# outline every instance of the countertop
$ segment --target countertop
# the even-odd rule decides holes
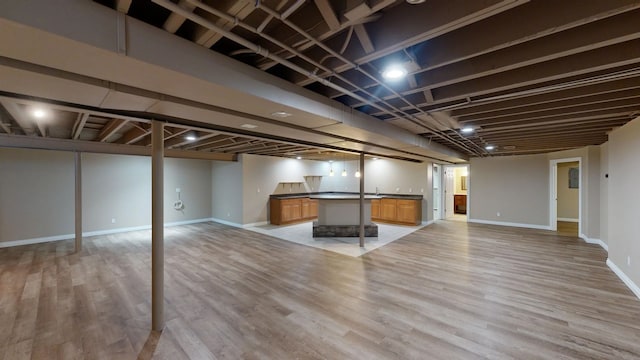
[[[302,198],[327,199],[359,199],[359,193],[353,192],[316,192],[314,193],[302,193],[280,194],[274,194],[270,195],[270,198],[281,199]],[[369,193],[365,193],[365,199],[373,199],[392,198],[397,199],[420,200],[424,199],[422,195],[404,194],[387,194],[383,193],[379,194]]]
[[[358,200],[361,196],[358,194],[343,194],[345,193],[338,194],[333,193],[329,194],[314,194],[308,196],[312,199],[327,200]],[[366,200],[377,199],[381,199],[381,196],[365,194],[364,199]]]

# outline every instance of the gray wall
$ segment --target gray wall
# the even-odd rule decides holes
[[[53,236],[74,233],[74,159],[72,153],[63,152],[0,148],[0,242]]]
[[[213,209],[215,218],[243,225],[268,221],[268,202],[270,194],[297,193],[325,191],[338,191],[359,192],[359,179],[354,176],[359,161],[339,161],[332,162],[290,159],[244,154],[237,165],[214,162],[213,175],[214,202]],[[418,194],[424,195],[423,208],[423,221],[429,220],[433,217],[430,199],[432,195],[431,186],[431,163],[414,163],[387,159],[373,160],[366,159],[365,164],[365,192],[375,193],[377,187],[381,193]],[[219,199],[229,197],[230,189],[242,183],[242,209],[223,204],[229,203]],[[242,219],[232,216],[226,217],[229,208],[245,215]],[[348,177],[340,176],[343,169],[347,169]],[[334,169],[335,176],[329,176],[330,168]],[[217,195],[220,203],[214,203]]]
[[[600,193],[601,185],[601,151],[599,146],[590,146],[586,148],[586,173],[584,177],[586,193],[584,196],[583,213],[582,235],[592,239],[600,239],[601,235],[600,219],[604,213],[601,208],[601,197]]]
[[[74,233],[74,155],[70,152],[1,148],[0,153],[0,236],[0,241],[14,241],[48,237],[59,237]],[[82,158],[83,196],[83,232],[112,231],[125,228],[149,226],[151,209],[151,159],[147,157],[83,153]],[[211,218],[211,203],[202,199],[211,199],[211,180],[210,161],[175,159],[165,159],[165,223]],[[181,197],[185,205],[184,211],[173,210],[173,201],[177,198],[175,187],[181,187]]]
[[[581,158],[580,186],[582,193],[582,203],[581,236],[596,240],[600,238],[600,147],[590,146],[584,148],[547,154],[483,158],[472,158],[470,162],[470,194],[469,219],[488,222],[503,222],[545,228],[549,226],[549,178],[550,160]],[[498,212],[502,213],[500,217],[496,216]]]
[[[142,226],[151,223],[151,163],[149,158],[138,156],[124,156],[100,154],[82,154],[83,182],[83,231],[93,231]],[[116,223],[111,223],[114,218]]]
[[[541,227],[548,226],[549,218],[549,158],[545,155],[481,158],[472,158],[470,162],[470,189],[469,220],[491,221],[531,225]]]
[[[165,205],[164,207],[165,223],[169,223],[211,218],[212,210],[212,203],[207,200],[212,198],[212,184],[211,161],[205,160],[182,159],[166,158],[164,166],[164,193]],[[175,188],[180,188],[180,198],[184,205],[184,210],[176,211],[173,207],[173,202],[179,198]]]
[[[215,219],[230,222],[236,224],[243,224],[243,171],[242,158],[237,162],[233,162],[213,161],[211,167],[211,185],[212,192],[211,201],[212,217]]]
[[[600,239],[606,244],[608,244],[609,229],[608,228],[609,200],[609,184],[608,180],[609,166],[609,149],[608,142],[601,145],[600,150],[601,150],[600,174],[600,213],[601,215],[599,220],[600,228]]]
[[[621,269],[635,284],[640,285],[640,191],[638,191],[638,179],[640,179],[640,162],[637,158],[640,154],[640,117],[609,134],[608,148],[608,192],[609,196],[608,207],[608,231],[609,259]],[[632,264],[627,265],[627,256]]]

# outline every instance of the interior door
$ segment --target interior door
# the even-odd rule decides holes
[[[441,194],[441,166],[434,163],[433,168],[433,219],[436,220],[442,219],[441,210],[442,199]]]
[[[454,169],[450,167],[445,167],[444,175],[445,179],[445,192],[444,196],[445,200],[445,219],[454,215],[454,194],[455,190],[454,185]]]

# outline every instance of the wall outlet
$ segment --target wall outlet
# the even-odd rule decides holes
[[[261,192],[260,188],[257,188],[257,193],[260,193]]]
[[[497,217],[500,217],[501,215],[501,213],[499,212],[497,212]]]
[[[627,258],[627,265],[630,266],[631,264],[631,259],[629,255]]]
[[[396,192],[399,192],[400,191],[400,187],[397,187],[396,190]]]
[[[230,212],[227,212],[227,217],[230,217]]]
[[[111,221],[112,224],[115,224],[116,223],[116,219],[114,218],[112,218]]]
[[[424,193],[424,188],[421,188],[421,193]]]
[[[409,193],[412,193],[412,188],[409,188]]]

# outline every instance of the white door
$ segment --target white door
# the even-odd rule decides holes
[[[448,218],[454,215],[454,194],[455,190],[454,183],[455,178],[454,175],[454,168],[450,167],[445,167],[444,175],[445,177],[445,192],[444,196],[445,200],[445,218]]]
[[[441,187],[442,177],[441,172],[442,167],[438,164],[434,164],[433,167],[433,219],[438,220],[442,219],[441,210],[442,199],[441,194]]]

